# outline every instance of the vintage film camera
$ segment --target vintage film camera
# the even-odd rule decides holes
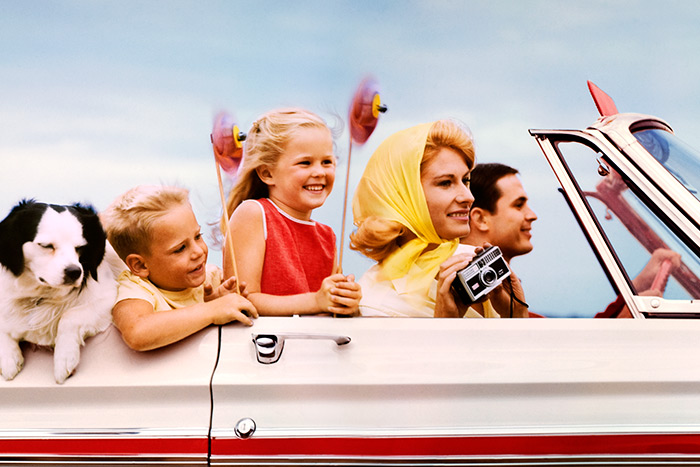
[[[472,262],[465,268],[457,272],[457,276],[451,285],[453,289],[465,304],[476,303],[501,283],[506,278],[511,274],[506,262],[503,258],[500,249],[496,246],[491,246],[473,258]]]

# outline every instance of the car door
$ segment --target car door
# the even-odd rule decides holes
[[[112,327],[103,333],[89,339],[83,349],[79,365],[74,375],[61,385],[54,383],[52,352],[24,345],[25,365],[13,381],[0,380],[0,465],[207,465],[211,402],[209,384],[218,353],[218,334],[215,328],[207,329],[185,340],[162,349],[148,352],[131,351],[122,341],[118,331]]]
[[[507,458],[514,465],[586,459],[591,462],[606,454],[622,457],[667,455],[676,449],[690,457],[700,452],[700,355],[696,344],[700,321],[541,319],[434,319],[402,318],[259,317],[251,329],[234,323],[223,327],[221,355],[213,381],[212,465],[468,465],[483,465]],[[671,361],[660,348],[673,349]],[[270,342],[285,342],[282,351]]]

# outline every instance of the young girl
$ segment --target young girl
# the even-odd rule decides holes
[[[361,294],[360,287],[354,280],[354,276],[335,273],[335,235],[330,227],[311,220],[312,211],[323,204],[331,192],[335,176],[335,161],[331,132],[323,120],[313,113],[299,109],[282,109],[266,113],[253,124],[245,142],[243,165],[228,200],[228,212],[233,212],[230,221],[230,230],[235,253],[238,276],[246,285],[247,296],[261,315],[288,316],[298,314],[330,313],[350,315],[357,313]],[[224,277],[234,275],[231,262],[224,249]]]

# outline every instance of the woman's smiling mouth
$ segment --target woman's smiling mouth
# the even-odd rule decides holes
[[[460,211],[449,213],[448,213],[447,217],[448,217],[461,220],[468,220],[469,218],[469,212],[468,210],[466,211]]]

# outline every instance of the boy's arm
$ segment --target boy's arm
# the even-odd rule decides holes
[[[155,312],[152,305],[147,300],[135,299],[126,299],[119,302],[113,307],[112,314],[114,323],[120,331],[123,339],[130,348],[141,351],[150,350],[165,346],[183,339],[212,324],[225,324],[232,321],[239,321],[249,326],[253,324],[251,320],[243,311],[250,313],[252,317],[257,317],[257,312],[249,301],[237,294],[228,294],[218,299],[184,308]]]

